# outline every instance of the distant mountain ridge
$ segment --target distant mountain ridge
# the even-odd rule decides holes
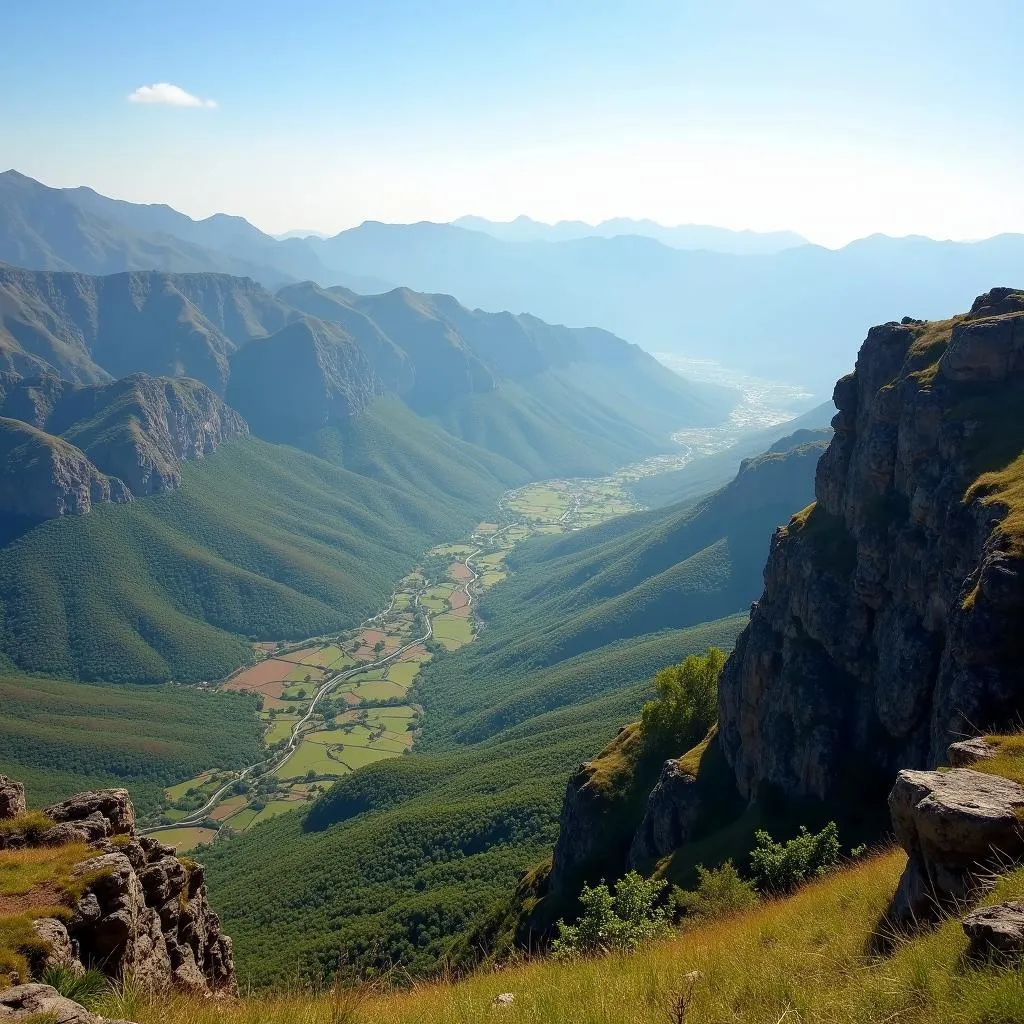
[[[251,279],[218,274],[174,274],[138,271],[100,277],[0,267],[0,369],[23,376],[56,375],[81,384],[97,384],[132,374],[194,378],[228,400],[263,438],[301,444],[319,452],[338,443],[317,433],[341,428],[379,396],[393,393],[418,415],[434,418],[448,433],[508,458],[538,476],[597,472],[668,447],[670,432],[683,426],[717,421],[732,403],[733,392],[684,380],[639,348],[601,330],[560,328],[531,317],[467,310],[449,296],[419,294],[405,289],[364,297],[341,287],[324,289],[310,282],[285,286],[276,296]]]
[[[453,295],[463,306],[531,314],[551,323],[601,327],[652,350],[713,359],[732,369],[807,386],[822,395],[851,367],[866,325],[898,318],[908,312],[930,320],[951,316],[994,282],[1017,279],[1024,262],[1024,235],[1007,234],[971,243],[874,235],[834,251],[808,243],[757,254],[675,247],[693,244],[729,249],[748,245],[744,234],[698,237],[690,225],[668,235],[646,222],[613,221],[599,227],[610,236],[550,238],[548,227],[516,221],[502,227],[471,220],[474,230],[454,224],[386,224],[370,221],[331,237],[274,239],[240,218],[219,215],[196,221],[167,207],[132,204],[103,197],[89,189],[52,189],[12,170],[0,175],[0,260],[29,268],[101,274],[124,270],[211,271],[251,277],[271,290],[308,278],[321,287],[342,286],[363,294],[387,292],[399,284],[415,291]],[[589,228],[570,223],[557,229],[569,235]],[[493,234],[510,231],[525,240],[504,241]]]
[[[710,225],[690,224],[667,226],[649,219],[615,218],[605,220],[593,225],[582,221],[560,221],[550,224],[522,215],[506,223],[470,215],[461,217],[451,222],[455,226],[485,233],[505,241],[566,241],[589,237],[612,237],[624,235],[636,235],[652,238],[672,248],[723,252],[739,255],[770,254],[810,243],[803,236],[791,231],[758,232],[751,230],[734,230]]]

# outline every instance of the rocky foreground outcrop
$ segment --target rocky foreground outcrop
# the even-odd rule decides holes
[[[1024,858],[1024,787],[1011,780],[962,767],[942,772],[901,770],[888,799],[895,837],[909,857],[890,911],[890,919],[899,925],[936,920],[949,911],[969,905],[989,888],[993,874]]]
[[[84,793],[44,810],[52,824],[49,828],[13,829],[3,834],[5,847],[56,846],[85,841],[91,853],[72,870],[75,877],[86,881],[66,923],[53,918],[36,919],[32,926],[50,950],[37,968],[58,964],[80,973],[87,965],[115,978],[131,977],[135,984],[154,992],[177,987],[195,994],[234,993],[237,987],[231,939],[221,932],[219,920],[208,904],[203,866],[175,856],[172,848],[136,832],[134,811],[126,790],[115,789]],[[23,788],[0,775],[0,816],[12,819],[24,811]]]
[[[73,1001],[62,996],[52,987],[41,984],[27,984],[0,990],[0,1024],[16,1024],[20,1022],[39,1024],[129,1024],[130,1022],[107,1019],[103,1020]]]
[[[720,744],[742,795],[751,800],[767,785],[791,797],[835,798],[852,789],[873,799],[900,768],[938,765],[951,739],[1015,719],[1024,693],[1024,548],[1011,507],[1024,439],[1024,293],[1000,287],[976,299],[969,313],[940,324],[907,319],[871,329],[859,353],[855,370],[835,387],[834,437],[817,467],[816,503],[776,533],[765,572],[765,589],[721,677],[719,708]]]

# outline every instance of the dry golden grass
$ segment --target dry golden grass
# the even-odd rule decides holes
[[[1013,970],[973,969],[961,960],[967,943],[957,919],[898,947],[889,957],[871,954],[871,941],[904,864],[903,853],[885,852],[811,884],[786,900],[766,903],[749,912],[688,931],[633,954],[562,964],[540,960],[450,983],[421,984],[406,992],[374,992],[250,997],[229,1005],[180,999],[150,1003],[138,1000],[126,1007],[140,1024],[469,1024],[496,1020],[515,1024],[668,1024],[670,1003],[686,986],[686,975],[699,971],[686,1024],[778,1024],[782,1021],[830,1024],[1003,1024],[1024,1020],[1024,975]],[[992,900],[1024,896],[1024,871],[1003,879]],[[501,991],[514,993],[513,1004],[496,1008],[492,1002]]]

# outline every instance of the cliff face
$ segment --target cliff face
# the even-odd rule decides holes
[[[192,380],[156,378],[138,375],[111,384],[84,387],[50,376],[20,380],[5,378],[0,404],[0,513],[36,520],[89,512],[94,503],[107,501],[124,502],[138,496],[175,489],[180,483],[180,462],[210,454],[220,443],[249,433],[244,420],[201,383]]]
[[[1024,513],[1024,293],[998,288],[977,299],[970,312],[939,324],[908,320],[872,328],[859,354],[855,372],[837,382],[835,436],[817,467],[816,502],[775,533],[765,573],[765,587],[720,681],[719,721],[722,749],[744,797],[751,798],[767,783],[792,796],[829,797],[850,784],[882,787],[898,768],[938,764],[950,740],[1016,717],[1024,690],[1024,632]]]
[[[268,337],[252,342],[233,356],[227,396],[232,405],[239,408],[260,435],[276,440],[293,440],[333,423],[337,424],[357,415],[384,389],[361,349],[341,327],[304,317]]]

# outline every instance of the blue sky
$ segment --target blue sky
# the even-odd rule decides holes
[[[791,228],[830,246],[877,231],[969,239],[1024,228],[1024,74],[1020,73],[1024,6],[1019,0],[812,0],[683,2],[578,0],[314,2],[310,0],[177,0],[172,4],[48,1],[5,5],[0,70],[0,161],[55,186],[86,184],[131,201],[166,202],[196,217],[220,210],[243,215],[268,231],[302,227],[334,232],[362,220],[447,220],[468,212],[505,220],[522,212],[543,220],[629,216],[760,229]],[[166,82],[211,105],[185,106],[128,102],[134,90]]]

